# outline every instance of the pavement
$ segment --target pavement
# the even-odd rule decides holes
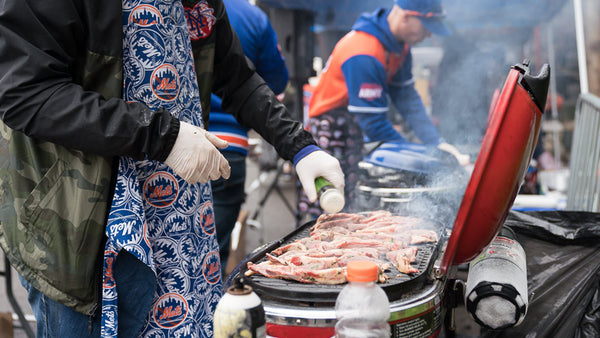
[[[247,215],[245,226],[241,228],[237,250],[231,253],[231,258],[240,260],[246,255],[261,245],[281,238],[295,229],[297,221],[295,216],[296,190],[296,182],[295,173],[289,171],[289,164],[279,160],[277,165],[267,166],[267,170],[260,170],[266,167],[259,162],[257,158],[247,158],[247,179],[246,183],[247,197],[243,207],[243,214]],[[27,334],[16,317],[14,309],[8,301],[6,286],[6,280],[0,276],[0,338],[26,338]],[[477,337],[480,328],[467,314],[463,307],[459,307],[456,313],[457,337]],[[34,329],[35,326],[31,309],[26,299],[27,295],[20,283],[16,274],[13,269],[12,278],[12,291],[19,306]],[[12,332],[2,330],[2,313],[12,315]],[[0,249],[0,271],[4,271],[4,257]],[[306,221],[300,220],[299,225]],[[233,267],[235,262],[228,267]]]

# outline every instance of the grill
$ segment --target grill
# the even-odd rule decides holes
[[[546,64],[536,77],[529,74],[528,64],[513,66],[497,101],[492,104],[489,124],[466,188],[436,179],[435,170],[445,170],[453,167],[434,165],[437,161],[426,158],[432,154],[420,148],[399,149],[397,144],[381,144],[364,159],[363,169],[390,173],[389,169],[396,170],[390,175],[370,175],[359,184],[360,198],[365,199],[362,210],[374,210],[383,207],[390,212],[421,218],[430,227],[438,230],[440,241],[420,246],[416,264],[419,274],[390,279],[382,285],[390,300],[390,324],[393,337],[435,337],[441,332],[445,309],[452,307],[442,300],[446,297],[462,297],[457,283],[451,284],[456,266],[470,261],[478,256],[490,243],[502,225],[514,200],[537,141],[549,80],[549,68]],[[334,333],[335,316],[334,301],[343,285],[310,285],[253,275],[247,279],[264,302],[268,335],[276,337],[331,337]],[[256,263],[266,259],[265,254],[282,245],[306,236],[313,223],[309,222],[281,239],[258,248],[242,262],[242,274],[248,261]],[[452,210],[460,203],[456,214],[439,214],[427,209],[419,209],[414,202],[420,199],[434,200],[440,198],[437,202]],[[461,176],[447,172],[446,176]],[[414,162],[415,154],[420,160]],[[403,209],[409,213],[397,212]],[[409,168],[402,166],[412,164]]]
[[[270,278],[258,274],[254,274],[246,278],[246,282],[264,299],[274,299],[293,302],[312,303],[316,305],[320,303],[327,304],[335,303],[336,298],[344,285],[327,285],[307,284],[289,280]],[[437,257],[441,240],[436,243],[428,243],[417,245],[418,249],[416,262],[411,265],[420,271],[411,275],[402,274],[398,277],[389,278],[386,282],[379,284],[391,300],[399,298],[409,290],[420,287],[431,281],[429,272],[433,264],[433,257]],[[309,236],[310,229],[314,224],[314,220],[303,225],[283,238],[265,245],[256,250],[241,264],[245,267],[248,262],[259,263],[267,260],[265,255],[280,246],[288,244],[300,238]],[[442,226],[431,221],[424,221],[422,228],[438,230],[438,237],[442,238]],[[385,272],[389,277],[400,275],[399,271],[393,266]],[[242,274],[248,269],[244,268]]]
[[[469,177],[468,173],[456,160],[452,155],[432,147],[411,143],[399,143],[389,142],[377,145],[359,164],[359,181],[357,185],[357,191],[358,205],[371,209],[386,209],[398,214],[418,216],[423,215],[439,220],[452,220],[458,208]]]

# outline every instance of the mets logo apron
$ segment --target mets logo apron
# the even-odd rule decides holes
[[[117,292],[113,272],[113,264],[121,250],[127,250],[154,271],[157,279],[157,290],[141,337],[212,337],[212,320],[214,310],[222,294],[221,270],[216,238],[210,184],[191,185],[180,178],[164,163],[148,160],[138,161],[125,157],[120,157],[118,177],[106,231],[108,237],[104,257],[102,313],[102,337],[116,337],[118,330]],[[151,108],[164,107],[182,121],[202,127],[201,106],[192,57],[190,35],[183,6],[179,0],[123,0],[124,50],[124,100],[144,103]],[[212,26],[216,20],[206,1],[200,1],[203,18]]]

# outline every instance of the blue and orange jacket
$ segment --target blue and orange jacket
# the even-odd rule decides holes
[[[412,75],[412,57],[409,44],[397,41],[391,32],[387,20],[389,11],[381,8],[372,13],[363,14],[354,25],[351,32],[345,35],[335,46],[312,96],[309,107],[309,117],[315,117],[332,110],[342,108],[356,115],[365,137],[365,141],[394,140],[403,140],[402,136],[394,129],[387,117],[389,109],[388,96],[402,116],[408,123],[416,135],[424,144],[438,145],[441,141],[440,136],[427,114],[421,99],[414,86],[414,79]]]

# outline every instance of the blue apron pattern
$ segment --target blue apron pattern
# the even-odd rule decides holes
[[[210,185],[206,184],[191,185],[179,177],[164,163],[149,160],[135,161],[131,158],[120,157],[118,177],[106,231],[108,237],[104,257],[103,297],[102,304],[102,337],[116,337],[118,330],[118,316],[116,284],[113,275],[113,266],[120,250],[127,250],[155,272],[157,280],[157,291],[141,337],[212,337],[212,320],[214,310],[222,294],[222,284]],[[190,35],[183,7],[180,1],[158,0],[123,0],[124,48],[124,100],[144,103],[151,108],[164,107],[181,120],[202,127],[200,102],[191,51]],[[212,13],[206,2],[201,0],[201,8],[208,14]]]

